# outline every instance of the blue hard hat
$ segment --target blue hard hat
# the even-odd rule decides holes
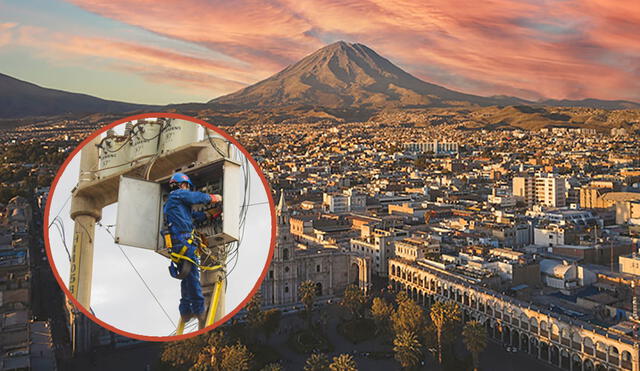
[[[186,174],[182,173],[175,173],[171,178],[169,182],[170,184],[173,183],[178,183],[178,184],[186,182],[191,186],[189,187],[194,187],[194,186],[190,179]]]

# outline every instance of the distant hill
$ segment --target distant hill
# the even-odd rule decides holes
[[[239,107],[261,107],[291,105],[312,105],[326,107],[384,107],[393,106],[400,107],[423,106],[438,107],[468,105],[509,105],[530,103],[521,99],[512,97],[484,97],[457,92],[437,85],[425,82],[404,71],[363,44],[353,44],[340,41],[322,48],[280,72],[264,80],[233,93],[212,100],[208,103],[224,104]]]
[[[18,118],[32,116],[52,116],[70,113],[76,114],[93,113],[122,113],[136,110],[154,108],[155,106],[135,104],[106,100],[87,95],[46,88],[5,75],[0,73],[0,118]]]
[[[592,99],[575,100],[544,100],[536,103],[539,105],[565,107],[579,107],[596,108],[612,110],[631,109],[640,109],[640,103],[621,100],[604,100]]]
[[[585,107],[563,107],[518,105],[516,106],[499,106],[479,107],[472,109],[462,107],[444,108],[418,108],[410,109],[404,108],[381,110],[372,116],[371,120],[380,123],[393,124],[399,122],[420,127],[429,127],[441,125],[450,125],[459,129],[476,130],[512,130],[517,129],[534,131],[544,128],[583,128],[594,129],[600,132],[608,132],[613,128],[624,128],[630,133],[640,133],[640,109],[610,110]]]

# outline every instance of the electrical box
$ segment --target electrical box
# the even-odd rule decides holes
[[[131,178],[122,176],[120,180],[116,233],[116,242],[130,246],[154,250],[166,256],[163,239],[160,232],[165,228],[162,207],[169,194],[169,176],[154,182]],[[239,228],[241,204],[241,196],[244,191],[244,182],[249,180],[243,179],[241,165],[228,159],[219,159],[206,164],[177,169],[175,171],[187,174],[195,186],[195,190],[206,193],[221,194],[223,198],[220,218],[200,224],[195,224],[195,229],[206,237],[208,246],[222,245],[239,240]],[[203,211],[213,206],[208,205],[194,205],[191,210],[198,211]]]
[[[117,214],[116,219],[115,242],[124,245],[149,249],[156,250],[159,238],[159,231],[161,224],[161,187],[159,183],[124,176],[120,176],[119,195]]]

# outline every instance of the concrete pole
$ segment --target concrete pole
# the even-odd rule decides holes
[[[72,198],[70,215],[74,222],[73,255],[70,270],[69,289],[72,294],[85,309],[90,310],[90,305],[92,276],[95,223],[101,219],[101,208],[96,207],[96,201],[89,195],[79,195],[78,190],[85,184],[94,180],[94,171],[98,166],[98,151],[97,144],[100,138],[95,138],[81,150],[79,179],[77,188]]]

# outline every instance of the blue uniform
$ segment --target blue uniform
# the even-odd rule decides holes
[[[168,228],[174,242],[172,248],[172,252],[179,253],[184,246],[188,247],[185,255],[196,262],[199,263],[196,253],[197,246],[196,241],[188,242],[192,237],[192,232],[194,229],[193,221],[199,222],[206,219],[206,214],[202,212],[195,212],[191,209],[194,204],[207,204],[211,202],[210,196],[205,193],[192,191],[184,189],[177,189],[170,193],[163,207],[164,214]],[[181,316],[194,315],[198,315],[204,312],[204,299],[200,282],[199,271],[197,267],[192,267],[188,276],[181,281],[181,298],[179,308]]]

